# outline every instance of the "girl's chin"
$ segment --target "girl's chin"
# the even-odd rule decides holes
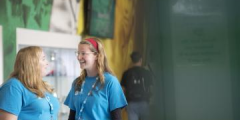
[[[85,66],[83,65],[80,66],[81,69],[85,69]]]
[[[83,63],[84,64],[80,64],[80,68],[85,68],[85,64]]]

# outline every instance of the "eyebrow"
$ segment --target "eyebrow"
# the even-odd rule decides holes
[[[91,51],[76,51],[79,52],[93,52]]]

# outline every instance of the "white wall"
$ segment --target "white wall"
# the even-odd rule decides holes
[[[46,47],[62,48],[71,49],[77,49],[77,46],[78,44],[81,39],[81,37],[76,35],[72,35],[59,33],[47,32],[43,31],[26,29],[22,28],[17,28],[17,37],[16,35],[17,41],[17,52],[18,50],[18,46],[21,45],[34,45]]]
[[[0,26],[0,86],[2,84],[3,80],[3,46],[2,43],[3,45],[2,34],[2,26]]]

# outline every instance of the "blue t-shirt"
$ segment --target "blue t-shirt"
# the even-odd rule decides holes
[[[82,114],[82,118],[85,120],[111,120],[111,118],[110,111],[111,111],[117,108],[121,108],[126,106],[127,104],[126,99],[123,92],[119,82],[116,77],[108,73],[104,73],[105,79],[105,83],[103,87],[101,89],[101,85],[99,81],[99,83],[93,91],[92,93],[93,94],[88,97],[83,109]],[[66,105],[71,109],[75,111],[76,111],[75,119],[77,120],[79,118],[80,114],[80,110],[84,100],[86,99],[87,95],[92,88],[92,86],[96,81],[96,77],[86,77],[82,92],[81,94],[76,92],[75,91],[75,84],[73,84],[71,89],[64,103]],[[76,81],[72,82],[75,83],[75,82]]]
[[[6,82],[0,89],[0,109],[4,110],[17,116],[18,116],[18,120],[50,120],[53,116],[53,120],[57,120],[57,117],[59,109],[59,102],[57,98],[52,95],[53,94],[47,93],[45,94],[45,98],[41,98],[37,97],[37,95],[28,90],[19,80],[15,78],[12,78]],[[50,104],[52,104],[52,107],[50,107]]]

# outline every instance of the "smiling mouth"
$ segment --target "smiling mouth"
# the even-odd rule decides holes
[[[82,64],[85,64],[87,62],[83,61],[79,61],[81,65]]]

